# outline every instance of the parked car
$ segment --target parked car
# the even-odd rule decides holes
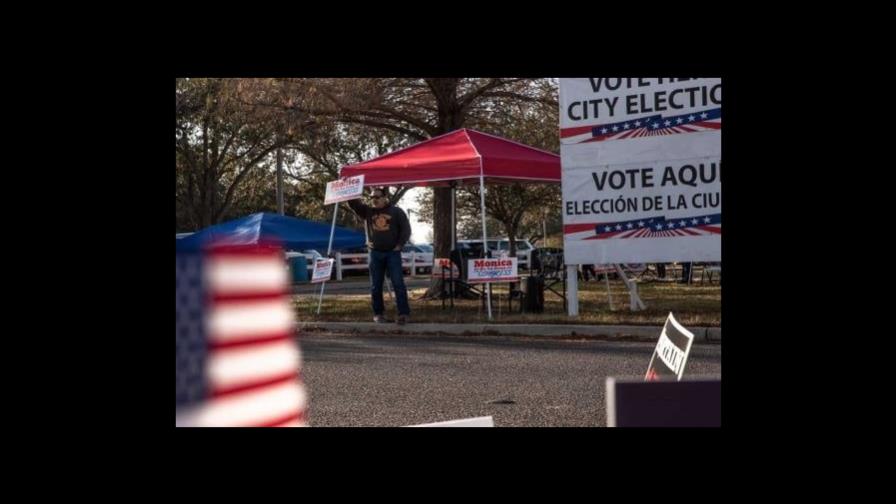
[[[542,268],[553,270],[560,270],[564,265],[564,249],[557,247],[545,247],[537,249]]]
[[[413,252],[415,259],[415,264],[419,272],[429,273],[431,271],[433,260],[433,255],[432,250],[426,251],[422,246],[414,244],[406,244],[402,250],[402,256],[403,260],[409,260]]]
[[[368,262],[369,250],[366,246],[353,248],[343,249],[339,251],[342,255],[342,266],[351,266],[364,265],[365,268],[343,270],[342,275],[344,276],[365,276],[369,274],[366,268]],[[357,257],[345,257],[345,255],[354,255]]]

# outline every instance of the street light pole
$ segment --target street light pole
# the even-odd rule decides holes
[[[284,215],[283,185],[283,175],[282,166],[283,158],[282,151],[279,147],[276,152],[277,185],[277,194],[278,210],[280,215]]]

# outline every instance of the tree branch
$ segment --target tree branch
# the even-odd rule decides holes
[[[424,121],[381,104],[381,105],[376,106],[376,110],[380,110],[386,113],[385,117],[381,114],[376,114],[368,112],[362,112],[362,115],[373,117],[380,116],[380,118],[385,118],[392,117],[398,119],[416,127],[430,134],[430,136],[435,136],[435,128]]]
[[[246,167],[235,177],[233,182],[231,183],[226,192],[224,201],[220,209],[216,212],[215,221],[221,218],[222,215],[228,211],[231,205],[233,194],[236,188],[239,184],[258,162],[277,148],[277,144],[275,143],[262,151],[254,158],[247,162]]]
[[[459,99],[459,104],[462,109],[466,109],[474,100],[488,91],[501,86],[506,83],[499,78],[493,78],[490,82],[468,93]]]
[[[522,101],[536,103],[540,103],[549,106],[558,107],[559,103],[555,100],[537,97],[532,97],[513,92],[505,91],[493,91],[482,94],[485,97],[490,97],[509,98]]]
[[[240,125],[231,135],[226,142],[219,156],[215,160],[215,164],[219,164],[225,157],[228,150],[237,136],[239,132],[243,125]]]
[[[357,118],[338,118],[338,122],[348,123],[361,124],[379,128],[392,130],[406,135],[419,141],[427,140],[428,138],[414,131],[391,124],[377,121],[364,120]]]

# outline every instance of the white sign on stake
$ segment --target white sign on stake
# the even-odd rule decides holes
[[[334,259],[330,258],[331,259],[317,259],[315,262],[311,283],[316,283],[328,281],[331,277],[333,264],[334,264]]]
[[[519,279],[518,274],[518,258],[498,258],[496,259],[468,259],[468,283],[487,283],[492,282],[515,281]]]
[[[350,177],[330,182],[327,184],[325,198],[325,205],[334,204],[334,209],[333,220],[331,226],[330,237],[327,252],[328,256],[332,251],[332,246],[339,206],[338,202],[356,199],[362,196],[364,185],[364,175],[360,175],[355,177]],[[316,263],[312,283],[321,281],[321,289],[318,306],[317,313],[320,313],[326,280],[314,280],[318,275]],[[329,266],[332,267],[332,260]]]
[[[479,417],[464,419],[433,423],[408,426],[409,427],[494,427],[493,416],[485,416],[483,417]]]
[[[325,201],[325,205],[356,199],[362,196],[364,187],[364,174],[354,177],[350,177],[329,182],[326,187]]]
[[[645,381],[651,381],[658,380],[664,377],[674,377],[680,381],[694,338],[693,334],[676,321],[672,313],[670,312],[662,331],[645,376]]]

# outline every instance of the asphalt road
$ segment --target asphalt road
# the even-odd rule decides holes
[[[491,336],[365,336],[307,332],[300,335],[305,380],[310,394],[309,421],[310,426],[401,426],[491,415],[497,427],[515,426],[536,427],[582,426],[606,426],[605,378],[609,376],[643,377],[656,343],[615,342]],[[685,370],[685,376],[721,375],[721,344],[694,343]]]

